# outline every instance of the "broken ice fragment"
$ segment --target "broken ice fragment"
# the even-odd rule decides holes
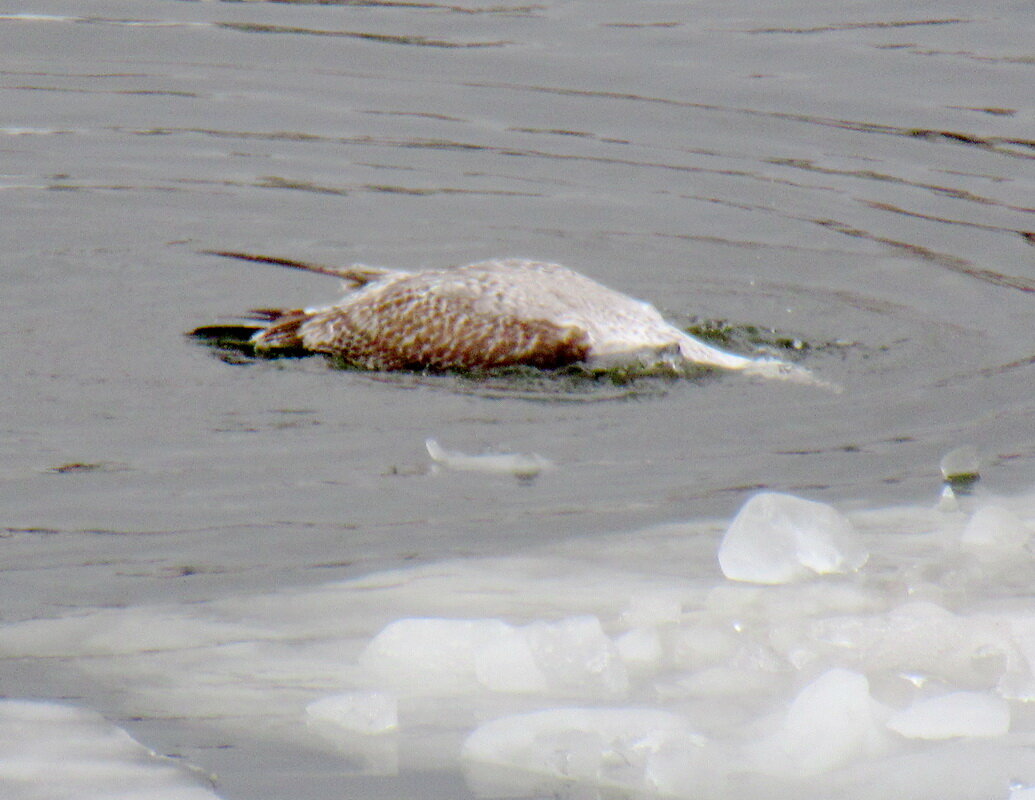
[[[397,699],[392,695],[377,691],[355,691],[320,699],[309,704],[306,708],[307,717],[312,721],[319,723],[329,723],[344,730],[362,734],[374,735],[396,730],[398,723]]]
[[[1001,698],[985,692],[962,691],[917,701],[908,708],[893,715],[886,724],[888,728],[907,738],[933,740],[968,736],[973,737],[991,737],[1003,735],[1008,732],[1010,725],[1010,712],[1008,704]]]
[[[754,496],[747,501],[730,525],[719,548],[718,558],[723,573],[728,579],[767,584],[782,584],[802,579],[814,574],[844,573],[857,570],[868,560],[868,553],[858,541],[851,522],[831,506],[779,493],[766,492]]]
[[[543,471],[553,467],[553,463],[537,454],[501,453],[491,453],[474,455],[443,449],[436,440],[428,438],[425,443],[427,450],[433,461],[453,470],[509,474],[526,479],[534,477]]]
[[[966,445],[952,450],[944,455],[940,462],[940,468],[944,478],[950,485],[959,488],[968,486],[979,479],[979,461],[976,449],[972,446]]]

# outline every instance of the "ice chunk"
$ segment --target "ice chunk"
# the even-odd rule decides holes
[[[219,800],[215,793],[202,784],[201,776],[190,773],[169,759],[161,758],[95,712],[55,703],[14,700],[1,700],[0,708],[0,792],[5,800],[57,800],[62,797],[84,800],[141,800],[148,798],[166,800]]]
[[[388,685],[407,687],[418,692],[431,694],[452,691],[468,691],[477,687],[476,656],[481,650],[505,637],[512,628],[501,620],[491,619],[466,620],[462,619],[408,618],[389,623],[366,647],[359,657],[359,664]]]
[[[491,453],[474,455],[443,449],[436,440],[428,438],[425,443],[427,450],[433,461],[453,470],[510,474],[526,479],[534,477],[544,470],[553,468],[552,462],[536,454],[523,454]]]
[[[883,615],[833,617],[818,620],[810,626],[810,634],[815,642],[834,647],[841,661],[849,660],[862,671],[869,673],[892,671],[914,675],[916,680],[926,677],[935,677],[951,683],[973,686],[994,686],[1007,670],[1023,660],[1002,624],[990,617],[956,615],[936,604],[924,600],[900,604]]]
[[[370,642],[359,658],[360,665],[378,679],[420,694],[473,690],[479,686],[502,692],[551,693],[572,696],[620,696],[628,690],[628,674],[615,646],[594,616],[578,616],[555,621],[538,621],[522,627],[511,626],[499,620],[402,619],[390,624]]]
[[[875,756],[886,748],[887,738],[883,730],[886,713],[883,707],[870,697],[868,679],[860,673],[838,668],[834,668],[823,674],[800,691],[791,704],[780,729],[760,746],[758,767],[766,773],[778,775],[812,775],[830,771],[858,759]]]
[[[767,492],[755,495],[746,502],[729,527],[720,546],[718,556],[723,573],[728,579],[768,584],[783,584],[804,578],[812,574],[842,573],[859,569],[867,561],[868,553],[858,541],[850,521],[831,506],[784,494]]]
[[[944,455],[940,462],[940,468],[944,478],[951,483],[971,483],[979,477],[980,464],[976,448],[970,445],[965,445],[952,450]]]
[[[656,628],[634,628],[621,635],[616,639],[615,644],[623,662],[630,668],[641,671],[648,671],[656,668],[664,653],[661,639]]]
[[[500,692],[541,694],[548,690],[549,680],[537,662],[525,631],[518,628],[510,628],[497,638],[481,647],[475,655],[475,675],[480,684],[491,690]]]
[[[1010,710],[1006,701],[990,693],[962,691],[916,701],[912,706],[891,716],[887,723],[887,727],[905,737],[915,739],[945,739],[964,736],[985,737],[1001,736],[1008,732],[1010,725]]]
[[[622,621],[632,627],[643,627],[674,623],[678,622],[681,618],[683,610],[681,598],[675,593],[655,592],[653,593],[637,593],[630,598],[629,606],[622,614]]]
[[[553,692],[574,696],[620,696],[627,692],[629,685],[627,672],[615,646],[604,632],[598,618],[589,615],[569,618],[555,622],[535,622],[525,627],[524,631],[538,667],[546,675],[549,686]]]
[[[1029,540],[1031,534],[1019,517],[1011,511],[1001,506],[989,505],[978,509],[967,523],[960,540],[963,547],[993,553],[1005,553],[1021,550]]]
[[[676,741],[697,744],[704,742],[683,717],[666,711],[630,708],[559,708],[504,717],[484,724],[468,736],[463,745],[462,757],[469,762],[478,762],[551,777],[582,781],[596,786],[641,789],[651,788],[645,780],[650,758],[664,745]]]
[[[396,729],[398,725],[398,703],[393,695],[378,691],[355,691],[320,699],[309,704],[306,708],[307,717],[313,722],[328,723],[348,731],[364,734],[382,734]]]

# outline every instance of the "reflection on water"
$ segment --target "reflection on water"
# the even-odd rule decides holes
[[[1030,28],[1022,4],[981,9],[951,0],[929,14],[884,3],[852,5],[583,0],[521,4],[486,2],[176,2],[172,0],[56,0],[45,13],[0,12],[0,216],[3,220],[4,371],[0,453],[3,639],[34,655],[2,661],[8,696],[77,699],[153,747],[219,772],[222,797],[281,798],[286,774],[295,797],[465,797],[455,738],[411,737],[398,755],[419,767],[382,782],[342,777],[342,758],[304,737],[213,726],[199,685],[138,716],[119,657],[91,674],[88,647],[43,658],[32,630],[89,630],[118,642],[117,620],[147,618],[142,630],[186,636],[174,670],[145,648],[132,659],[144,682],[199,681],[195,603],[244,605],[299,590],[279,629],[276,602],[240,613],[285,640],[258,644],[253,629],[214,647],[254,680],[235,701],[252,710],[275,698],[294,727],[307,700],[340,689],[336,671],[353,655],[291,640],[296,620],[319,622],[324,643],[359,636],[305,610],[325,582],[407,565],[434,572],[443,560],[494,577],[474,556],[515,558],[532,597],[579,590],[573,583],[544,581],[548,565],[531,551],[580,537],[579,560],[599,559],[611,576],[636,552],[675,571],[672,581],[714,568],[712,551],[677,537],[686,558],[677,564],[641,541],[601,552],[598,537],[678,520],[730,516],[751,489],[768,487],[842,505],[935,502],[940,455],[966,443],[978,448],[985,492],[1026,492],[1033,482],[1033,159]],[[390,375],[335,369],[323,359],[251,360],[234,369],[181,335],[185,329],[276,297],[296,308],[326,299],[324,285],[248,265],[218,264],[198,253],[215,248],[284,253],[315,262],[437,266],[510,256],[555,260],[658,307],[680,328],[729,319],[737,350],[753,351],[748,324],[844,393],[707,375],[684,380],[580,375]],[[558,467],[527,483],[472,473],[431,474],[424,442],[431,437],[463,453],[539,453]],[[447,578],[437,601],[455,597],[455,616],[520,615],[518,606],[462,607],[472,596]],[[349,611],[364,637],[391,621],[384,607]],[[944,574],[976,575],[947,550]],[[139,608],[169,610],[157,623]],[[982,597],[995,587],[967,582]]]

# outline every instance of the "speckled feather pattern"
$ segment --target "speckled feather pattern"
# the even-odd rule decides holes
[[[310,351],[334,354],[357,366],[382,370],[498,367],[522,364],[548,368],[578,362],[607,362],[684,359],[688,361],[738,369],[751,360],[717,350],[674,328],[650,305],[613,291],[574,271],[557,264],[511,259],[482,262],[452,269],[432,269],[410,272],[387,272],[346,294],[336,305],[286,313],[254,337],[258,347],[301,346]]]

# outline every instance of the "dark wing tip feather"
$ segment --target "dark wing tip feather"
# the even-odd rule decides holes
[[[293,259],[229,250],[202,250],[203,254],[286,267],[340,278],[358,286],[362,286],[394,272],[392,270],[381,268],[356,265],[345,267],[335,267]]]

